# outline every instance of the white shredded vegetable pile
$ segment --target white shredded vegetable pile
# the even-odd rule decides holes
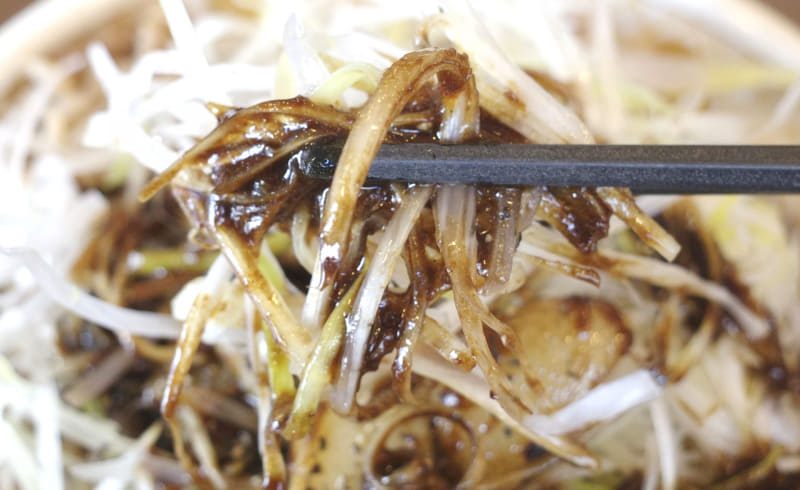
[[[109,256],[125,242],[103,245],[102,237],[141,206],[135,198],[153,174],[164,172],[224,120],[216,111],[302,95],[314,103],[357,115],[381,113],[386,70],[416,48],[452,48],[467,56],[471,75],[461,99],[443,101],[438,139],[452,144],[477,134],[478,109],[528,140],[539,143],[744,144],[798,144],[800,132],[800,29],[756,0],[349,1],[142,0],[102,26],[87,18],[84,38],[62,40],[48,52],[29,56],[0,102],[0,488],[158,488],[189,485],[246,488],[288,481],[288,488],[393,488],[418,474],[451,471],[413,454],[452,452],[448,468],[468,467],[453,481],[463,488],[734,488],[791,488],[800,482],[800,204],[798,196],[637,196],[636,202],[612,189],[597,190],[612,216],[608,234],[591,254],[579,251],[544,217],[542,190],[523,191],[519,219],[526,229],[490,238],[507,246],[497,258],[499,280],[480,289],[476,285],[476,193],[467,186],[391,188],[396,211],[378,231],[349,219],[355,200],[328,196],[314,219],[306,208],[293,214],[288,235],[272,228],[256,252],[258,267],[243,273],[235,237],[219,235],[223,254],[189,247],[169,259],[189,271],[159,312],[136,307],[115,281],[121,272],[162,280],[173,272],[164,255],[139,250],[106,271],[85,271],[93,256]],[[425,254],[448,265],[451,289],[431,303],[412,327],[419,348],[365,369],[385,291],[404,291],[416,274],[401,257],[417,221],[431,219],[441,250],[425,249]],[[348,259],[344,239],[365,227],[366,256],[351,287],[336,297],[324,277],[324,263]],[[342,159],[366,159],[363,147],[385,136],[367,115],[355,122]],[[466,430],[476,444],[468,456],[438,440]],[[336,175],[330,195],[362,184],[351,169]],[[143,389],[137,398],[119,401],[111,393],[134,377]],[[171,426],[154,415],[174,395],[181,400]],[[269,292],[255,295],[237,277],[256,273]],[[412,436],[415,417],[430,417],[425,436]],[[176,340],[181,343],[169,376],[146,364],[169,366]],[[403,355],[410,361],[403,385],[390,377],[402,368]],[[176,372],[189,376],[182,395],[171,381]],[[224,365],[224,375],[196,367],[204,363]],[[191,345],[201,346],[192,369],[186,357]],[[133,220],[118,226],[139,230],[149,226]],[[144,424],[124,409],[151,414]],[[307,274],[305,290],[290,270]]]

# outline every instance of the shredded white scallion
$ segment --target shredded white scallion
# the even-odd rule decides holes
[[[183,433],[187,435],[197,456],[203,471],[208,477],[215,488],[225,488],[226,484],[218,466],[216,453],[205,426],[199,416],[190,407],[182,405],[177,408],[177,417],[183,428]]]
[[[575,431],[594,423],[613,418],[636,406],[653,400],[660,395],[661,389],[648,372],[642,369],[616,380],[598,385],[582,397],[552,414],[546,415],[533,414],[525,418],[522,423],[532,430],[542,434],[559,435]]]
[[[71,465],[69,470],[72,475],[85,482],[98,483],[98,486],[122,488],[126,488],[136,477],[137,469],[141,467],[148,452],[161,434],[161,428],[157,425],[152,425],[118,457],[101,461]]]
[[[658,451],[658,458],[660,465],[659,471],[661,478],[661,488],[665,490],[671,490],[676,488],[678,469],[678,448],[675,439],[675,432],[671,425],[672,423],[669,415],[667,403],[662,398],[658,398],[650,403],[649,407]]]
[[[561,104],[523,71],[511,63],[494,42],[469,7],[461,6],[464,12],[443,14],[431,17],[425,30],[428,41],[435,46],[454,46],[468,55],[472,64],[482,102],[488,111],[532,141],[547,143],[591,143],[593,139],[590,132],[571,110]],[[514,95],[519,101],[507,99],[505,87],[514,87]],[[537,112],[527,111],[527,107],[537,107]]]
[[[407,238],[422,209],[430,198],[433,189],[429,186],[412,187],[402,198],[400,206],[392,219],[387,225],[372,258],[363,284],[355,300],[351,315],[346,319],[346,341],[344,347],[341,374],[337,383],[337,387],[332,396],[332,403],[343,413],[347,413],[352,405],[369,334],[369,328],[374,320],[383,294],[390,282],[395,265],[399,259]]]
[[[20,260],[32,273],[40,287],[56,302],[64,308],[73,312],[86,319],[110,329],[130,334],[158,338],[177,338],[179,331],[179,325],[171,316],[149,312],[126,309],[106,302],[92,296],[58,275],[35,250],[27,248],[0,248],[0,253]]]

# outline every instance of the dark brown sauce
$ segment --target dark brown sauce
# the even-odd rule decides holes
[[[404,313],[407,303],[405,294],[401,295],[386,293],[381,301],[377,316],[373,324],[364,363],[364,371],[376,370],[381,359],[386,355],[394,350],[400,337],[404,320]]]
[[[330,136],[343,137],[348,128],[307,115],[317,109],[309,100],[301,98],[270,102],[271,111],[216,107],[220,127],[214,132],[218,138],[199,149],[193,158],[203,163],[212,189],[206,191],[175,186],[174,191],[197,231],[198,242],[213,247],[215,239],[207,234],[209,225],[234,229],[255,249],[273,224],[287,231],[295,211],[302,206],[312,210],[309,233],[316,236],[327,183],[303,176],[292,164],[293,151],[274,159],[274,155],[302,139],[310,144]],[[441,258],[427,252],[438,248],[429,207],[414,226],[406,253],[412,263],[409,291],[385,294],[370,337],[365,369],[372,369],[394,349],[410,324],[409,311],[423,308],[450,288],[449,276]],[[468,428],[455,417],[428,413],[420,428],[433,435],[432,454],[419,454],[414,434],[405,435],[407,447],[384,447],[377,453],[373,470],[390,479],[419,459],[423,469],[408,487],[452,488],[458,484],[471,461],[463,449],[475,447]],[[112,239],[96,244],[86,260],[101,262],[106,269],[117,269],[129,252],[147,245],[172,246],[182,242],[185,229],[176,225],[176,210],[154,210],[150,202],[146,210],[112,212]],[[591,254],[608,231],[610,212],[591,188],[546,188],[542,208],[549,221],[583,254]],[[135,437],[158,419],[158,399],[151,396],[153,385],[162,382],[167,368],[138,356],[126,376],[98,400],[105,412],[120,424],[124,433]],[[666,226],[685,248],[677,261],[704,277],[725,285],[756,313],[767,315],[706,236],[693,223],[688,213]],[[360,192],[355,213],[364,223],[364,231],[355,241],[349,262],[322,265],[334,279],[334,301],[339,299],[361,269],[368,235],[382,228],[395,211],[394,192],[387,183],[369,183]],[[456,94],[472,75],[459,76],[446,70],[429,90],[422,90],[406,107],[408,120],[391,128],[385,141],[395,143],[436,142],[435,130],[441,122],[441,100]],[[230,484],[239,476],[261,472],[256,433],[207,416],[204,421]],[[611,305],[582,298],[566,298],[555,312],[579,335],[591,329],[591,322],[600,320],[617,327],[610,355],[618,356],[627,351],[632,340],[617,311]],[[519,189],[479,188],[475,229],[478,239],[478,265],[480,274],[487,276],[495,243],[491,233],[507,219],[502,201],[507,194],[519,193]],[[122,300],[125,305],[163,311],[176,290],[197,274],[176,272],[162,278],[122,279],[127,285]],[[718,488],[798,488],[800,477],[772,471],[756,480],[734,478],[763,459],[766,448],[754,448],[752,454],[722,462],[720,472],[735,477],[718,480]],[[238,390],[235,377],[211,348],[203,347],[191,372],[195,382],[247,405],[246,395]],[[762,360],[759,376],[771,380],[770,389],[800,391],[800,375],[788,371],[782,362],[779,340],[774,328],[764,340],[751,344]],[[117,344],[114,338],[98,328],[82,323],[62,326],[61,346],[67,355],[95,350],[94,363]],[[525,143],[525,138],[487,114],[482,112],[479,141],[503,143]],[[380,388],[374,404],[359,411],[359,417],[372,418],[397,402],[392,391]],[[563,103],[574,104],[569,89],[540,73],[528,73]],[[694,326],[711,306],[707,301],[686,299],[689,323]],[[583,263],[610,270],[615,263],[597,256],[585,255]],[[639,472],[622,480],[618,488],[641,488],[644,477]],[[522,452],[529,462],[541,456],[543,449],[529,443]],[[265,477],[262,488],[284,489],[285,479]],[[519,110],[525,110],[525,104],[511,90],[503,95]],[[488,335],[496,355],[502,355],[502,341],[492,332]],[[157,443],[157,450],[170,451],[170,441],[163,435]],[[720,331],[734,322],[726,314],[719,314]],[[149,215],[160,216],[157,223],[140,223],[137,218]],[[687,48],[659,47],[680,54]],[[537,379],[528,380],[538,390],[543,386]],[[320,437],[320,450],[326,450],[326,440]],[[353,121],[353,114],[343,114],[344,121]],[[733,335],[742,335],[734,326],[728,330]],[[310,472],[322,470],[315,464]]]
[[[202,193],[175,186],[176,192],[183,193],[183,204],[201,231],[209,226],[235,230],[256,251],[268,229],[274,225],[287,230],[296,209],[303,207],[311,211],[311,222],[318,227],[328,182],[311,178],[298,170],[293,151],[278,158],[272,156],[302,139],[305,145],[342,135],[343,128],[312,119],[315,111],[330,119],[352,120],[352,115],[331,114],[329,109],[316,107],[306,99],[299,97],[232,112],[225,109],[222,123],[192,156],[211,172],[212,192]],[[398,340],[416,324],[410,317],[449,288],[449,276],[441,258],[429,253],[438,251],[431,212],[426,208],[412,233],[416,250],[407,250],[405,255],[414,254],[415,264],[408,292],[385,294],[369,338],[364,370],[374,369],[383,357],[396,349]],[[361,224],[360,232],[352,237],[345,257],[323,263],[324,276],[333,288],[332,302],[341,297],[363,268],[368,236],[384,227],[396,209],[396,193],[388,182],[368,182],[359,192],[353,221]],[[582,253],[590,253],[607,233],[611,212],[591,188],[551,188],[544,191],[542,208],[552,224]],[[506,280],[509,274],[494,270],[492,259],[502,247],[517,246],[516,218],[520,212],[520,188],[478,186],[475,228],[478,239],[478,273],[488,280],[493,273]],[[447,97],[451,74],[444,74],[438,82],[448,87],[421,91],[408,105],[404,126],[391,130],[386,140],[405,143],[437,141],[435,131],[441,119],[441,99]],[[477,139],[490,142],[522,142],[521,136],[484,112],[481,116],[482,128]],[[508,234],[500,235],[509,225],[515,230],[509,243]],[[455,93],[463,84],[463,80],[449,88]],[[404,365],[401,358],[396,368],[401,372]]]
[[[587,254],[595,251],[599,240],[607,236],[611,211],[602,201],[591,188],[579,187],[547,187],[542,196],[541,209],[548,218],[548,222],[565,236],[573,246],[583,253]]]
[[[410,488],[447,489],[456,488],[468,470],[475,448],[474,434],[468,426],[454,414],[423,412],[403,420],[390,432],[371,462],[372,471],[384,484],[392,488]]]
[[[674,261],[702,277],[723,285],[755,313],[767,319],[771,328],[766,336],[756,341],[748,339],[744,340],[759,356],[761,360],[760,365],[752,370],[759,373],[759,378],[767,381],[767,385],[774,393],[789,389],[795,393],[800,395],[800,373],[790,371],[784,362],[777,330],[774,327],[775,323],[765,306],[758,303],[738,276],[735,268],[726,261],[709,231],[700,225],[701,221],[698,210],[688,200],[667,210],[660,219],[667,230],[681,244],[681,251]],[[682,299],[682,308],[686,317],[684,321],[690,328],[696,328],[709,309],[719,307],[699,298],[686,297]],[[717,322],[717,335],[721,334],[725,326],[731,326],[729,334],[740,337],[745,335],[736,327],[736,323],[726,312],[719,312]]]

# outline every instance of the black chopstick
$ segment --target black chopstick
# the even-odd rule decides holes
[[[410,143],[406,144],[384,144],[373,161],[368,175],[369,179],[406,181],[410,182],[475,184],[627,187],[639,193],[680,194],[703,193],[771,193],[800,191],[800,146],[676,145],[543,145],[521,144],[475,144],[451,145]],[[312,177],[330,178],[342,147],[341,141],[312,145],[298,155],[301,170]]]

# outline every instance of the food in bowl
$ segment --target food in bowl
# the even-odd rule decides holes
[[[545,2],[533,5],[448,3],[437,9],[369,3],[276,5],[161,1],[124,16],[95,39],[29,65],[24,78],[7,96],[2,150],[8,203],[3,221],[2,360],[5,391],[2,427],[15,449],[4,468],[17,486],[140,485],[294,488],[590,488],[793,487],[797,473],[800,427],[796,392],[798,261],[795,196],[635,196],[625,189],[446,185],[369,181],[365,171],[380,144],[425,142],[642,143],[792,143],[798,135],[796,29],[755,2],[728,1],[724,16],[678,2]],[[310,178],[300,169],[299,151],[336,140],[345,142],[332,182]],[[747,29],[755,21],[788,44],[771,43]]]

